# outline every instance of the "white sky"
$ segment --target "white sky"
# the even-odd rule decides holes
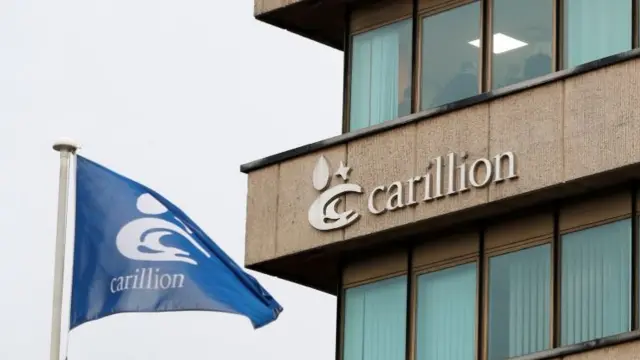
[[[0,359],[48,359],[59,159],[50,146],[60,136],[72,137],[83,145],[82,154],[157,190],[191,216],[230,256],[243,265],[247,175],[238,172],[240,164],[340,133],[342,53],[254,20],[252,0],[1,0],[0,5],[0,292]],[[238,316],[210,313],[138,314],[117,315],[83,325],[69,334],[69,360],[282,359],[325,360],[334,357],[335,299],[318,291],[252,272],[285,308],[279,320],[255,332],[247,319]]]

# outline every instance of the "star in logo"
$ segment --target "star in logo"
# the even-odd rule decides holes
[[[344,181],[347,181],[349,175],[348,175],[351,170],[351,168],[347,166],[346,167],[342,161],[341,160],[339,168],[335,173],[334,175],[336,176],[340,176]]]
[[[357,220],[361,215],[354,210],[350,210],[342,211],[338,209],[340,202],[344,200],[344,196],[349,193],[363,194],[363,190],[360,185],[352,183],[344,183],[333,186],[330,186],[331,180],[331,169],[325,156],[320,156],[313,171],[312,178],[313,187],[320,192],[319,196],[315,199],[309,208],[308,213],[308,222],[316,229],[322,231],[334,230],[348,226]],[[348,179],[351,168],[347,166],[341,160],[339,168],[332,176],[340,177],[346,182]]]

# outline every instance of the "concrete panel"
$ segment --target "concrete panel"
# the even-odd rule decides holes
[[[563,177],[562,125],[563,109],[563,82],[560,81],[511,96],[500,98],[490,104],[490,129],[489,152],[491,156],[509,151],[515,154],[517,172],[522,175],[515,180],[492,183],[489,189],[489,201],[493,201],[549,186],[561,182]]]
[[[566,360],[636,360],[640,360],[640,344],[639,340],[634,342],[631,342],[595,350],[578,354],[567,356],[562,359]]]
[[[246,222],[246,230],[245,263],[248,265],[275,257],[276,253],[276,232],[278,180],[279,165],[275,165],[255,171],[248,175],[247,209]]]
[[[479,237],[478,232],[457,234],[442,238],[432,239],[427,239],[423,244],[416,246],[413,252],[413,258],[412,265],[414,270],[423,268],[436,266],[443,263],[447,264],[454,263],[464,258],[478,254],[479,246]]]
[[[494,250],[511,246],[518,243],[527,242],[538,239],[552,238],[553,234],[553,214],[549,213],[542,213],[533,215],[525,216],[521,218],[505,221],[489,226],[486,230],[485,237],[485,247],[488,252]]]
[[[384,1],[372,2],[353,9],[351,16],[350,29],[351,33],[356,33],[368,30],[390,23],[397,21],[402,18],[411,17],[413,7],[412,0],[386,0]]]
[[[254,0],[254,15],[258,15],[286,6],[299,2],[303,1],[305,0]]]
[[[489,105],[481,104],[473,107],[423,121],[417,124],[416,165],[414,175],[419,176],[427,172],[427,164],[431,163],[430,173],[432,173],[431,188],[435,188],[435,165],[434,158],[441,156],[446,160],[447,154],[454,153],[458,155],[458,162],[460,162],[460,154],[464,152],[469,156],[465,163],[470,163],[479,158],[486,158],[488,154],[488,125]],[[467,191],[439,198],[425,202],[421,201],[416,207],[415,220],[421,220],[485,203],[488,197],[487,187],[479,189],[473,188]],[[443,193],[445,194],[449,184],[447,175],[448,168],[445,160],[443,170]],[[423,179],[417,189],[417,198],[422,200],[425,196],[425,180]],[[431,190],[434,197],[435,190]],[[457,174],[454,179],[459,179]]]
[[[436,12],[456,7],[469,3],[473,2],[475,0],[418,0],[418,6],[420,11]]]
[[[361,283],[375,281],[383,278],[401,275],[401,273],[406,273],[408,264],[407,257],[408,255],[406,251],[395,251],[387,254],[374,256],[368,259],[355,262],[345,265],[343,273],[343,287],[350,287]]]
[[[330,178],[332,186],[338,184],[341,180],[333,176],[340,163],[346,161],[346,145],[342,145],[294,159],[280,164],[278,191],[278,210],[276,255],[280,256],[342,240],[344,230],[322,231],[317,230],[310,225],[308,219],[308,209],[320,192],[313,187],[312,181],[313,171],[321,155],[328,161]],[[344,199],[341,204],[344,211]]]
[[[348,165],[353,168],[349,182],[359,184],[363,187],[365,194],[360,195],[348,194],[346,198],[347,208],[356,210],[361,213],[361,218],[345,230],[345,239],[348,239],[405,224],[412,222],[414,217],[414,208],[403,207],[377,216],[367,211],[369,194],[378,186],[387,186],[398,181],[406,181],[414,176],[415,158],[416,125],[412,124],[391,131],[356,140],[348,144]],[[375,199],[375,208],[384,208],[388,198],[387,191],[382,191]],[[407,197],[407,188],[403,187],[403,199]]]
[[[630,216],[632,206],[630,191],[621,191],[620,193],[612,194],[600,197],[587,199],[584,201],[576,203],[561,209],[559,221],[559,227],[561,232],[567,232],[576,230],[580,228],[589,227],[601,223]]]
[[[640,71],[639,60],[633,60],[565,80],[564,154],[564,179],[571,180],[640,161],[640,106]]]
[[[442,215],[458,217],[458,211],[510,198],[623,166],[640,162],[640,119],[640,72],[639,59],[626,62],[531,89],[380,133],[374,134],[304,156],[300,156],[249,174],[245,260],[251,264],[345,240],[376,233],[418,221],[436,218],[446,223],[451,219]],[[363,194],[348,194],[339,205],[339,210],[355,210],[361,217],[344,229],[320,231],[309,225],[308,209],[321,192],[314,188],[312,178],[314,168],[321,154],[330,162],[333,188],[344,181],[333,176],[341,161],[351,168],[347,183],[361,185]],[[467,187],[467,191],[459,192],[461,181],[457,167],[464,165],[470,172],[472,163],[484,159],[495,164],[495,156],[508,151],[515,155],[518,179]],[[375,190],[373,203],[374,209],[383,209],[388,205],[390,184],[401,183],[402,205],[377,215],[370,212],[368,200]],[[487,246],[492,251],[501,251],[519,241],[530,241],[501,235],[495,239],[489,237]],[[442,157],[441,196],[436,195],[436,157]],[[571,225],[569,209],[564,209],[560,218],[564,230],[586,225],[582,223]],[[449,195],[449,154],[455,154],[453,191]],[[430,176],[431,198],[426,198],[425,179]],[[628,209],[631,201],[626,194],[624,208]],[[475,179],[483,178],[484,170],[480,170]],[[545,215],[543,224],[548,225],[549,218]],[[471,176],[467,170],[467,184]],[[503,165],[502,176],[507,175]]]

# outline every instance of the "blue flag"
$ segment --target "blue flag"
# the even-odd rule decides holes
[[[226,254],[182,211],[156,192],[81,156],[77,156],[75,241],[70,328],[116,313],[180,311],[188,310],[225,312],[246,316],[256,329],[275,320],[283,309],[271,295],[253,277],[246,273]]]

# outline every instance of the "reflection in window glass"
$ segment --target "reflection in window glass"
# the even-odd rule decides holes
[[[492,87],[495,89],[548,74],[552,71],[553,16],[553,0],[493,0],[493,22]]]
[[[421,66],[422,72],[420,93],[422,110],[442,105],[476,95],[478,91],[480,44],[480,2],[476,1],[470,4],[452,9],[435,15],[425,17],[422,21],[422,59]]]
[[[604,1],[584,0],[565,0],[564,16],[565,62],[565,68],[570,68],[581,64],[626,51],[631,49],[632,41],[632,0],[608,0]]]
[[[417,360],[475,360],[476,310],[476,264],[472,263],[421,275],[417,279],[417,321],[416,338]]]
[[[550,310],[550,271],[551,245],[547,244],[494,257],[489,260],[489,340],[489,360],[500,360],[541,351],[549,348]]]
[[[561,282],[561,345],[569,345],[630,331],[631,257],[631,218],[612,223],[563,235],[561,239]]]
[[[371,359],[404,360],[405,356],[406,308],[406,276],[397,277],[348,289],[345,291],[343,357],[344,360],[367,360]]]
[[[410,114],[411,110],[411,65],[412,43],[412,22],[410,18],[353,37],[352,47],[350,91],[350,130],[355,130],[363,128]]]

